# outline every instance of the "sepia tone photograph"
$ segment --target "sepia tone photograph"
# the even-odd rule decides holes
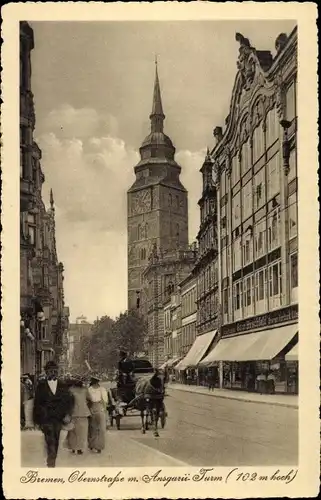
[[[228,21],[132,22],[20,21],[20,397],[21,466],[29,468],[55,467],[228,466],[298,465],[299,353],[298,207],[297,134],[299,123],[297,100],[298,30],[295,20],[238,20]]]

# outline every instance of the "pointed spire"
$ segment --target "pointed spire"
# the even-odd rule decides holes
[[[152,112],[150,116],[151,124],[151,132],[163,132],[163,123],[165,116],[163,112],[161,94],[158,73],[158,65],[157,56],[155,56],[155,77],[154,90],[153,99]]]
[[[53,192],[51,188],[50,191],[50,205],[52,210],[54,210],[54,203]]]

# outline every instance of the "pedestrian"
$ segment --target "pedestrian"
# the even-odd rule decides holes
[[[21,376],[20,383],[20,423],[21,429],[22,431],[25,427],[25,405],[24,405],[26,397],[27,390],[22,377]]]
[[[71,428],[68,432],[65,443],[66,447],[79,455],[83,454],[87,446],[88,438],[88,428],[90,412],[89,410],[87,401],[88,391],[83,378],[78,376],[68,382],[70,389],[70,391],[74,398],[74,406],[71,415]]]
[[[48,361],[45,367],[46,379],[39,382],[36,389],[35,393],[33,413],[33,418],[34,424],[39,426],[43,433],[45,441],[47,454],[47,467],[56,467],[56,461],[59,445],[60,432],[64,423],[68,423],[71,419],[70,415],[72,411],[74,403],[74,398],[66,385],[60,380],[58,380],[58,365],[53,361]]]
[[[27,374],[23,375],[24,391],[24,412],[25,424],[24,429],[34,429],[33,416],[34,391],[33,383],[31,379],[31,375]]]
[[[262,372],[260,372],[256,379],[257,381],[257,389],[260,394],[266,393],[266,375]]]
[[[105,447],[106,425],[106,411],[108,398],[106,389],[99,384],[100,380],[98,376],[92,376],[90,382],[87,398],[90,411],[89,424],[88,445],[89,449],[100,453]]]
[[[270,394],[275,394],[275,381],[276,379],[274,374],[273,371],[271,371],[268,373],[267,380],[267,387],[268,391],[266,391]]]

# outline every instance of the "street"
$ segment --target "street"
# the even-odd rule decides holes
[[[108,427],[106,449],[100,456],[88,451],[82,456],[75,456],[61,446],[56,467],[81,467],[132,466],[182,466],[187,464],[192,466],[273,465],[295,465],[298,460],[298,411],[292,408],[211,397],[206,395],[189,393],[168,389],[168,396],[165,401],[168,415],[165,429],[160,429],[160,438],[155,438],[149,430],[145,436],[140,433],[140,418],[135,416],[122,419],[120,431]],[[41,433],[37,431],[22,431],[22,467],[45,467],[45,458]],[[66,433],[63,433],[62,442]]]

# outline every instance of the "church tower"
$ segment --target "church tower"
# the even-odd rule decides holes
[[[136,308],[137,298],[137,291],[142,291],[142,273],[147,267],[152,250],[165,254],[170,251],[188,246],[188,199],[187,192],[180,180],[181,167],[175,161],[175,149],[170,138],[163,132],[165,116],[163,110],[157,64],[156,60],[155,77],[152,110],[150,117],[151,127],[150,133],[144,140],[140,148],[140,160],[134,169],[136,180],[127,193],[128,247],[128,309]]]

